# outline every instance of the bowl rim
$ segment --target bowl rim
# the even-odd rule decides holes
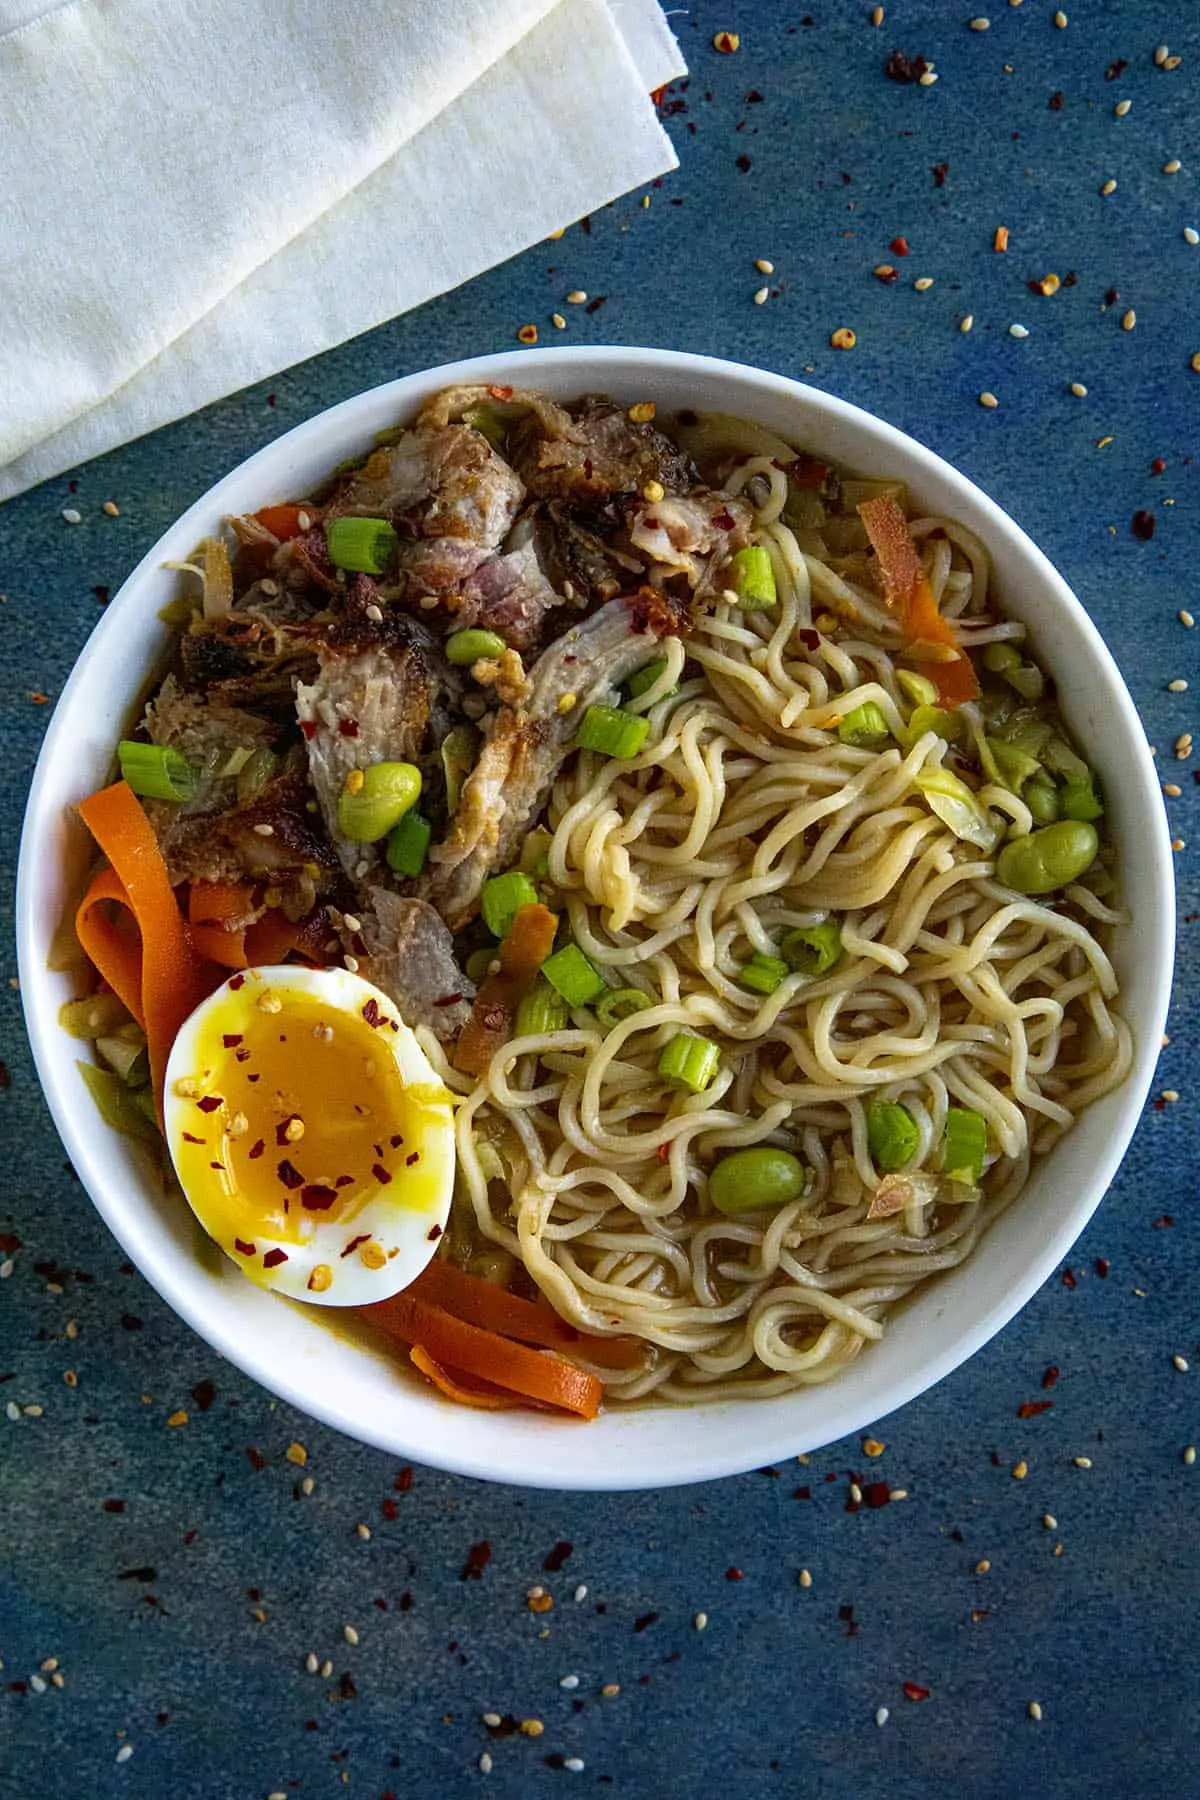
[[[560,1490],[631,1491],[716,1479],[794,1455],[804,1435],[803,1424],[754,1435],[752,1455],[720,1455],[695,1449],[684,1434],[669,1466],[611,1471],[611,1478],[574,1478],[569,1446],[540,1459],[523,1452],[521,1465],[498,1473],[490,1457],[473,1454],[469,1442],[446,1449],[401,1441],[380,1422],[354,1419],[307,1393],[299,1378],[269,1367],[254,1343],[210,1320],[200,1292],[189,1287],[175,1255],[147,1256],[106,1177],[93,1163],[89,1132],[61,1088],[54,1051],[61,1034],[55,1009],[39,1003],[42,979],[50,973],[38,935],[35,863],[38,849],[58,820],[58,810],[38,803],[44,770],[59,760],[74,704],[87,689],[92,662],[121,627],[123,611],[163,559],[165,540],[210,529],[215,506],[225,515],[230,491],[305,442],[394,397],[398,415],[424,393],[465,381],[536,386],[539,372],[585,367],[615,387],[665,371],[736,381],[751,405],[756,394],[792,398],[818,421],[864,430],[908,465],[959,489],[1000,535],[1013,535],[1109,674],[1122,736],[1144,742],[1142,723],[1110,651],[1073,589],[1019,524],[967,476],[921,442],[866,409],[790,377],[724,358],[655,348],[600,345],[496,353],[417,370],[349,397],[301,421],[226,472],[170,524],[131,571],[82,648],[55,707],[31,777],[18,854],[15,917],[20,989],[35,1068],[51,1116],[86,1192],[107,1226],[156,1291],[206,1342],[270,1393],[359,1442],[454,1473],[495,1482]],[[1171,990],[1175,937],[1174,875],[1163,798],[1151,771],[1139,763],[1139,777],[1156,824],[1139,847],[1150,863],[1147,884],[1154,897],[1153,917],[1139,913],[1139,934],[1157,950],[1145,1009],[1150,1018],[1120,1092],[1121,1106],[1080,1198],[1024,1265],[1019,1278],[940,1353],[898,1374],[883,1374],[864,1403],[849,1406],[836,1437],[852,1436],[931,1388],[976,1353],[1026,1305],[1083,1231],[1112,1180],[1140,1121],[1154,1073]],[[806,1450],[834,1440],[823,1430]],[[671,1407],[670,1413],[694,1417],[692,1409]],[[711,1402],[712,1410],[747,1403]]]

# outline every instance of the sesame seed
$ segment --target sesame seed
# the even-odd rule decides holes
[[[478,1767],[481,1773],[485,1774],[491,1774],[493,1767],[493,1760],[490,1754],[486,1750],[479,1755],[478,1763]]]
[[[563,1766],[565,1770],[574,1773],[584,1772],[585,1764],[583,1759],[577,1756],[573,1756],[565,1759]]]
[[[1181,609],[1177,615],[1179,622],[1187,628],[1193,628],[1195,624],[1195,620],[1191,612],[1185,609]]]
[[[986,409],[994,409],[999,406],[999,402],[995,394],[986,390],[979,394],[979,404]]]
[[[302,1479],[300,1486],[301,1493],[306,1497],[310,1497],[313,1493],[315,1489],[315,1479],[311,1476],[307,1476]]]
[[[33,1692],[39,1695],[44,1694],[48,1688],[48,1684],[39,1674],[34,1674],[29,1677],[29,1685]]]
[[[769,275],[774,273],[774,266],[773,262],[765,258],[756,259],[754,266],[758,272]]]
[[[993,250],[998,253],[1007,252],[1009,240],[1009,230],[1005,225],[1000,225],[995,228],[993,240]]]
[[[310,530],[312,525],[312,520],[310,515],[306,510],[301,510],[297,516],[297,523],[298,527],[301,532],[306,532]]]
[[[1054,1515],[1047,1513],[1042,1516],[1042,1524],[1045,1529],[1050,1530],[1056,1530],[1058,1522]]]
[[[974,1572],[978,1575],[983,1575],[988,1573],[991,1569],[991,1565],[990,1561],[986,1559],[981,1559],[975,1566]]]
[[[1183,227],[1183,236],[1186,242],[1190,245],[1195,246],[1200,243],[1200,232],[1191,226]]]
[[[1054,23],[1057,28],[1063,29],[1067,28],[1068,20],[1067,16],[1062,10],[1057,10],[1054,16]]]
[[[1035,1721],[1041,1721],[1043,1717],[1043,1711],[1040,1703],[1035,1700],[1030,1702],[1028,1708],[1028,1714],[1031,1719]]]
[[[1087,397],[1088,393],[1087,387],[1083,384],[1079,382],[1071,382],[1069,390],[1074,397]]]
[[[270,823],[256,823],[252,828],[254,833],[262,837],[267,838],[274,836],[274,828]]]
[[[319,1667],[319,1661],[315,1653],[309,1652],[305,1659],[305,1669],[310,1674],[317,1674]]]
[[[1028,328],[1019,323],[1012,323],[1009,328],[1009,335],[1017,339],[1022,340],[1027,338],[1029,334]]]
[[[353,1625],[346,1623],[343,1627],[343,1636],[346,1642],[352,1646],[357,1646],[360,1641],[359,1634]]]
[[[578,1604],[583,1602],[586,1598],[589,1590],[585,1584],[579,1584],[574,1591],[573,1596],[574,1602]]]
[[[896,1503],[905,1501],[909,1496],[909,1490],[902,1488],[889,1489],[889,1501]]]
[[[560,1688],[569,1691],[578,1688],[580,1684],[580,1679],[578,1675],[572,1674],[568,1674],[560,1679],[558,1684]]]
[[[1163,791],[1166,796],[1172,798],[1177,798],[1181,796],[1182,790],[1178,784],[1171,782],[1163,783]]]
[[[65,1686],[65,1679],[61,1672],[56,1671],[51,1677],[51,1682],[56,1688],[61,1689]]]
[[[532,1738],[540,1737],[544,1732],[545,1727],[542,1721],[536,1718],[531,1717],[521,1720],[520,1727],[522,1734]]]
[[[489,1711],[482,1715],[482,1723],[487,1727],[492,1728],[500,1726],[502,1722],[502,1715],[494,1711]]]
[[[370,1528],[364,1523],[359,1522],[356,1527],[357,1536],[364,1541],[370,1541],[372,1534]]]
[[[76,1321],[70,1319],[67,1323],[64,1329],[64,1335],[69,1339],[74,1340],[78,1335],[78,1326]]]
[[[21,1411],[19,1406],[13,1401],[9,1401],[6,1405],[5,1412],[9,1421],[14,1422],[18,1421],[21,1416]]]
[[[1013,1467],[1011,1471],[1012,1478],[1016,1480],[1021,1480],[1025,1479],[1028,1473],[1028,1464],[1024,1459],[1020,1459]]]
[[[579,289],[569,292],[566,296],[567,303],[575,305],[585,303],[588,298],[587,291]]]
[[[1074,1466],[1086,1470],[1091,1469],[1093,1465],[1092,1460],[1086,1456],[1076,1456],[1072,1459]]]
[[[360,967],[358,959],[351,954],[347,953],[343,959],[344,965],[348,972],[357,973]]]
[[[1177,693],[1187,691],[1188,683],[1186,679],[1182,678],[1174,678],[1166,685],[1169,692]]]
[[[877,1458],[885,1452],[886,1445],[882,1442],[873,1438],[867,1438],[862,1441],[863,1454],[871,1458]]]
[[[1129,308],[1122,317],[1121,322],[1121,328],[1125,331],[1129,331],[1133,330],[1136,324],[1136,313],[1133,308]]]
[[[870,21],[873,26],[877,27],[881,25],[885,15],[883,5],[875,5],[870,16]]]
[[[1117,102],[1113,109],[1115,116],[1119,118],[1125,118],[1131,109],[1132,101],[1126,98]]]
[[[769,297],[769,288],[765,285],[756,290],[753,296],[753,301],[755,305],[760,306],[766,303]]]
[[[931,69],[927,68],[919,77],[919,84],[927,87],[936,84],[939,78],[937,73]]]
[[[108,500],[103,503],[102,509],[105,514],[111,517],[120,517],[120,510],[116,503],[111,500]]]
[[[1184,1450],[1182,1454],[1182,1459],[1185,1465],[1189,1467],[1194,1466],[1196,1459],[1196,1450],[1195,1446],[1189,1445]]]
[[[1155,64],[1161,67],[1165,62],[1169,54],[1169,47],[1165,44],[1161,44],[1156,48],[1153,59]]]
[[[799,1573],[798,1580],[799,1585],[806,1589],[811,1588],[813,1579],[810,1572],[807,1568],[803,1568]]]
[[[1108,178],[1102,185],[1099,191],[1102,196],[1107,197],[1116,191],[1117,185],[1116,179]]]
[[[1180,1096],[1177,1090],[1170,1088],[1163,1090],[1160,1097],[1168,1104],[1178,1103]]]
[[[1173,175],[1179,172],[1182,166],[1180,160],[1173,158],[1163,165],[1163,173],[1169,175]]]
[[[15,1264],[11,1257],[0,1263],[0,1280],[5,1280],[10,1278],[14,1272]]]
[[[186,1425],[189,1421],[189,1415],[185,1410],[179,1409],[168,1416],[166,1423],[168,1427],[176,1428]]]
[[[61,515],[65,522],[71,525],[79,525],[82,521],[82,515],[76,508],[64,508]]]
[[[1175,1354],[1172,1358],[1172,1364],[1176,1371],[1182,1373],[1188,1372],[1189,1365],[1185,1357],[1179,1354]]]
[[[990,20],[986,17],[978,17],[973,19],[969,23],[969,27],[972,31],[981,32],[987,31],[990,27]]]
[[[928,291],[934,284],[935,278],[927,277],[919,277],[914,282],[914,286],[915,290],[921,292]]]
[[[41,1662],[40,1667],[41,1672],[45,1674],[51,1674],[59,1667],[58,1658],[54,1657],[48,1657]]]
[[[1178,852],[1182,851],[1186,846],[1185,840],[1181,838],[1173,838],[1171,841],[1171,847],[1173,851]]]
[[[973,314],[968,313],[959,321],[959,330],[963,333],[969,333],[973,327],[974,321]]]
[[[600,1690],[602,1696],[610,1698],[615,1697],[621,1692],[620,1684],[615,1682],[611,1682],[603,1685]]]
[[[132,1757],[134,1750],[132,1744],[125,1744],[117,1751],[115,1759],[117,1764],[122,1764],[128,1761]]]
[[[562,330],[566,328],[566,320],[564,316],[558,312],[551,313],[551,322],[555,329]]]
[[[331,1660],[327,1659],[320,1666],[319,1674],[324,1679],[328,1679],[333,1673],[333,1664]]]

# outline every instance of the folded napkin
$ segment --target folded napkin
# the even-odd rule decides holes
[[[5,170],[0,214],[0,499],[353,336],[471,277],[676,163],[647,95],[683,69],[656,0],[360,0],[349,10],[321,0],[213,0],[162,7],[159,0],[81,0],[51,9],[35,0],[0,0],[0,169]]]

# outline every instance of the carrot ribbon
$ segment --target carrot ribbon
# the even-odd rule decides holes
[[[934,683],[943,706],[954,707],[980,694],[977,676],[968,654],[961,649],[953,623],[942,615],[922,565],[905,514],[893,496],[882,496],[861,503],[858,510],[876,555],[886,606],[897,616],[906,635],[908,655]]]
[[[554,914],[541,904],[529,904],[518,909],[509,932],[499,947],[500,970],[486,976],[477,993],[471,1017],[461,1031],[454,1053],[454,1066],[465,1074],[482,1076],[496,1051],[512,1036],[516,1007],[535,982],[539,969],[552,950],[558,922]]]
[[[201,957],[182,916],[152,827],[132,790],[123,780],[89,797],[78,806],[81,816],[110,864],[96,875],[75,916],[77,939],[95,967],[145,1030],[154,1093],[160,1105],[166,1064],[180,1025],[220,980],[220,973]]]
[[[499,1286],[469,1274],[440,1257],[428,1264],[407,1291],[420,1299],[440,1307],[465,1322],[532,1346],[571,1351],[603,1367],[626,1369],[638,1366],[645,1358],[645,1346],[634,1337],[586,1334],[564,1320],[546,1304],[527,1300]]]

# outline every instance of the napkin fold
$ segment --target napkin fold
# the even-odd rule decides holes
[[[655,0],[358,0],[351,13],[320,0],[220,0],[162,8],[158,0],[80,0],[49,10],[31,0],[0,0],[0,171],[0,499],[366,330],[471,277],[676,163],[647,94],[683,71],[677,48]]]

